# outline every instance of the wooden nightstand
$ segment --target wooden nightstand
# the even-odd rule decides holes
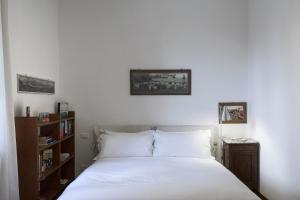
[[[244,183],[252,190],[259,195],[259,144],[256,140],[249,139],[246,141],[237,140],[229,139],[223,139],[223,165],[228,169],[234,174]]]

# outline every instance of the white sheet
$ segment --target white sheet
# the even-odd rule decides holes
[[[74,182],[70,184],[59,198],[59,200],[259,200],[259,198],[242,183],[235,176],[219,163],[213,159],[189,158],[147,158],[107,158],[99,160],[83,172]]]

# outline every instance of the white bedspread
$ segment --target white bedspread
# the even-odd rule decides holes
[[[151,157],[147,158],[109,158],[99,160],[83,172],[74,182],[70,184],[59,198],[59,200],[258,200],[259,198],[223,166],[213,159],[187,158],[155,158]]]

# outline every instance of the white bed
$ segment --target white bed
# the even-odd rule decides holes
[[[258,200],[259,198],[230,172],[212,157],[208,158],[165,157],[125,157],[121,158],[102,158],[98,160],[81,174],[75,181],[70,184],[59,198],[59,200]],[[118,128],[129,131],[137,131],[143,129],[140,127],[137,129]],[[173,127],[167,129],[179,130],[188,129],[182,127]],[[217,146],[217,137],[213,137],[212,141],[213,146]],[[194,126],[188,128],[189,130],[200,128]],[[214,147],[211,152],[216,152]],[[166,127],[160,127],[160,129],[166,129]]]
[[[214,159],[188,158],[161,158],[145,157],[143,158],[109,158],[96,161],[92,166],[87,169],[72,183],[67,188],[61,196],[59,200],[156,200],[251,200],[256,200],[260,199],[232,174]]]

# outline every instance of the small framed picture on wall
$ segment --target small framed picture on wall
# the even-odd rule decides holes
[[[247,103],[245,102],[223,102],[219,103],[219,123],[222,124],[238,124],[247,123]]]

